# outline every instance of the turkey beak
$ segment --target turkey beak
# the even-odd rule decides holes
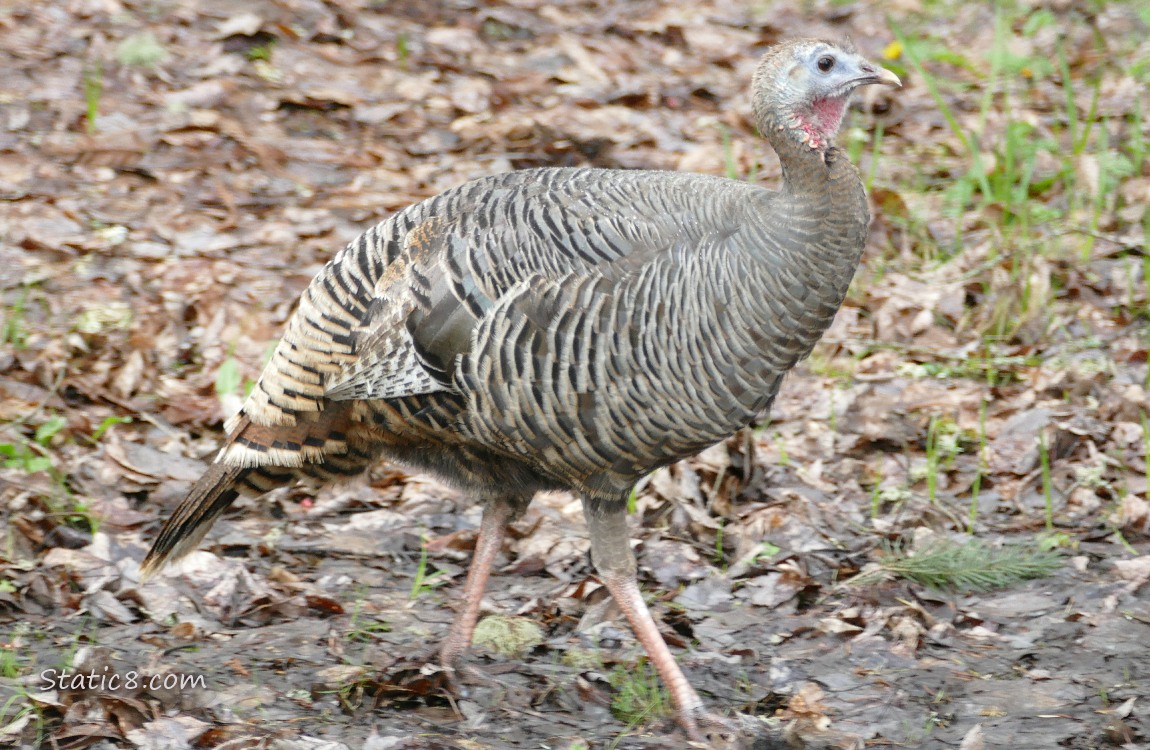
[[[890,86],[896,88],[901,88],[902,84],[900,78],[894,73],[884,68],[879,67],[876,72],[877,76],[876,83]]]
[[[902,86],[901,81],[897,75],[890,71],[880,66],[875,65],[869,62],[864,62],[860,66],[863,74],[860,78],[860,82],[866,84],[875,84],[886,85],[897,88]]]

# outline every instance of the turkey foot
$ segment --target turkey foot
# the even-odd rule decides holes
[[[443,689],[453,696],[460,698],[473,698],[473,688],[508,688],[510,685],[482,668],[459,660],[452,667],[444,667],[440,664],[441,676],[444,682]]]
[[[715,747],[714,742],[720,738],[730,741],[731,736],[738,736],[742,734],[742,729],[738,722],[716,713],[700,707],[694,710],[680,711],[676,717],[678,722],[687,734],[688,738],[694,742],[706,742],[711,747]]]

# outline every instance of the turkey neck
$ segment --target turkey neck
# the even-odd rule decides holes
[[[770,329],[772,322],[784,319],[791,321],[774,341],[789,339],[789,345],[776,349],[770,358],[779,369],[787,369],[808,354],[831,322],[844,299],[859,262],[865,244],[869,214],[866,197],[858,171],[838,148],[816,150],[782,137],[787,143],[774,144],[782,165],[783,177],[782,189],[751,209],[754,215],[750,222],[760,233],[753,244],[746,282],[748,290],[761,301],[755,308],[759,322]]]
[[[780,218],[793,232],[793,248],[802,248],[795,260],[800,263],[804,257],[839,267],[845,262],[853,268],[858,263],[866,238],[869,215],[867,200],[859,172],[842,151],[832,145],[824,150],[815,150],[785,137],[785,143],[772,143],[779,155],[782,171],[782,185],[776,210]],[[851,279],[852,274],[834,281],[841,282],[843,294]]]

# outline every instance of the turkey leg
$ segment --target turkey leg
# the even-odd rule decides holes
[[[474,553],[464,587],[463,602],[439,651],[440,666],[452,670],[459,658],[470,646],[480,607],[494,561],[500,551],[507,525],[516,514],[516,505],[506,498],[496,498],[489,501],[484,510]]]
[[[606,586],[619,606],[669,691],[678,721],[692,740],[703,740],[698,723],[725,727],[727,723],[722,718],[706,712],[702,701],[683,673],[662,637],[641,593],[636,577],[637,565],[631,549],[626,519],[626,500],[584,497],[584,513],[588,526],[594,564]]]

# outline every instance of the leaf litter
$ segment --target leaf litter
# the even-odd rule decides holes
[[[873,223],[864,267],[824,344],[789,378],[768,422],[650,478],[636,492],[633,530],[641,577],[664,635],[709,703],[789,725],[815,747],[1138,747],[1150,742],[1150,565],[1146,235],[1149,190],[1146,15],[1133,3],[926,4],[632,3],[440,3],[289,0],[198,4],[159,14],[136,3],[69,0],[0,12],[4,77],[0,84],[0,491],[6,543],[0,553],[0,744],[18,746],[99,747],[662,748],[684,744],[659,711],[619,712],[619,696],[643,697],[641,652],[591,568],[577,499],[543,495],[513,527],[482,609],[495,633],[508,623],[530,635],[512,656],[478,649],[471,661],[493,679],[452,697],[427,661],[449,622],[480,516],[467,497],[385,465],[345,488],[288,488],[238,505],[176,573],[141,585],[135,568],[157,526],[218,448],[222,423],[251,385],[300,292],[334,250],[395,209],[474,177],[515,168],[570,165],[688,169],[771,183],[779,169],[751,128],[745,86],[763,46],[792,35],[848,36],[904,76],[904,90],[861,98],[840,140],[871,185]],[[1018,545],[1061,563],[1041,577],[990,591],[960,585],[972,567],[933,568],[940,590],[899,574],[942,544],[984,562]],[[132,688],[48,685],[45,674],[137,674]]]

